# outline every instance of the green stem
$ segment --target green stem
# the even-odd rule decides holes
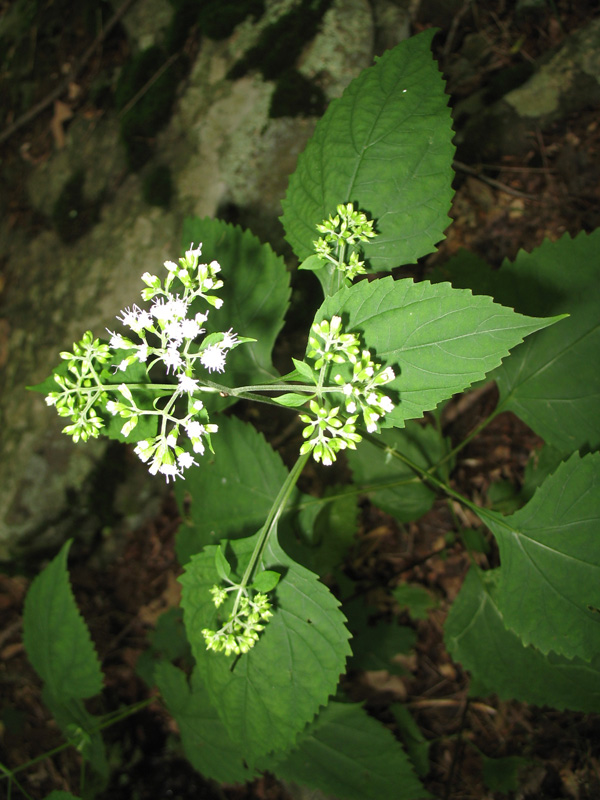
[[[417,464],[401,452],[386,445],[377,437],[365,431],[358,431],[364,438],[380,449],[386,451],[391,457],[399,459],[417,474],[421,476],[424,481],[465,505],[478,515],[486,509],[482,509],[457,492],[444,482],[436,477],[434,473],[438,467],[437,463],[426,469]]]
[[[273,532],[305,465],[310,455],[308,453],[299,457],[283,483],[272,505],[258,540],[241,580],[231,616],[235,617],[242,594],[250,582],[257,565],[262,557],[265,548]]]

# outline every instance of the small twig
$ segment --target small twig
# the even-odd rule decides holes
[[[478,170],[458,161],[454,161],[453,164],[454,168],[473,176],[485,183],[506,193],[520,198],[534,200],[538,199],[536,195],[528,194],[512,188],[496,180],[481,174]]]
[[[14,133],[32,120],[48,107],[64,93],[68,90],[69,86],[81,72],[95,51],[102,43],[112,29],[136,0],[125,0],[122,4],[78,61],[71,69],[65,79],[41,101],[31,108],[0,133],[0,145],[14,134]]]
[[[470,8],[472,0],[465,0],[462,7],[454,15],[448,34],[443,50],[443,57],[446,59],[450,52],[460,23],[463,17]]]
[[[169,58],[145,84],[141,88],[121,110],[119,113],[119,118],[122,118],[147,92],[151,87],[161,76],[179,57],[179,53],[174,53]]]

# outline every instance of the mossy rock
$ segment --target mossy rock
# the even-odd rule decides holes
[[[62,241],[66,243],[74,242],[82,236],[97,222],[101,201],[90,202],[84,195],[84,187],[85,177],[83,171],[79,170],[66,182],[53,207],[51,217],[53,225]]]
[[[213,0],[209,2],[204,2],[198,18],[201,33],[214,40],[221,40],[230,36],[236,26],[245,20],[248,16],[252,16],[256,22],[263,16],[265,9],[264,0]]]
[[[150,205],[161,207],[165,209],[169,207],[173,192],[173,183],[170,168],[166,165],[158,165],[150,170],[143,178],[142,189],[144,200]]]
[[[311,40],[317,32],[322,19],[331,4],[331,0],[303,0],[300,4],[281,17],[262,32],[256,45],[239,61],[229,70],[228,79],[236,79],[242,77],[251,69],[258,69],[265,80],[277,80],[285,71],[294,67],[306,42]]]
[[[153,150],[153,139],[160,129],[168,122],[175,97],[177,86],[182,75],[181,64],[173,63],[159,75],[167,60],[166,52],[156,45],[146,49],[124,66],[115,93],[115,102],[117,109],[124,113],[121,119],[121,135],[125,147],[128,164],[133,171],[138,171],[151,157]]]
[[[322,116],[326,109],[327,102],[323,91],[315,84],[296,70],[291,68],[282,74],[277,82],[271,100],[269,112],[269,118],[288,117],[295,117]]]

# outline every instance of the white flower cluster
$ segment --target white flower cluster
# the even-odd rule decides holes
[[[134,305],[122,311],[117,319],[137,337],[137,343],[127,336],[111,331],[109,345],[101,344],[88,331],[80,343],[75,344],[73,353],[61,353],[61,357],[68,361],[68,378],[55,373],[54,378],[62,391],[48,394],[45,402],[56,405],[59,415],[71,417],[73,424],[63,430],[76,440],[98,436],[105,424],[94,406],[124,420],[121,435],[130,436],[143,416],[158,416],[160,424],[157,435],[138,441],[135,452],[153,474],[161,473],[167,480],[182,476],[183,470],[197,463],[180,440],[183,434],[189,441],[194,454],[203,455],[206,442],[210,448],[210,434],[217,431],[217,425],[211,425],[202,401],[194,397],[203,387],[196,375],[200,367],[209,372],[224,372],[228,351],[251,339],[238,337],[232,330],[211,334],[196,342],[208,317],[208,310],[197,310],[198,301],[218,309],[224,302],[213,293],[224,285],[217,276],[220,270],[219,262],[200,263],[201,247],[192,246],[178,262],[166,261],[167,276],[163,284],[158,277],[147,272],[141,278],[146,285],[141,294],[144,301],[153,301],[147,310]],[[141,382],[115,384],[102,382],[99,372],[111,359],[116,373],[123,372],[136,365],[145,364],[147,373],[159,364],[177,383],[158,386],[158,393],[149,409],[147,400],[141,408],[142,396],[147,397],[154,384]],[[180,413],[179,407],[187,401],[186,413]]]
[[[302,435],[306,440],[300,449],[301,455],[312,451],[314,459],[327,466],[332,464],[338,452],[347,448],[356,449],[356,445],[363,438],[356,431],[356,421],[361,413],[367,431],[371,433],[378,429],[378,421],[387,413],[393,411],[394,405],[390,398],[381,391],[380,387],[396,378],[392,367],[383,368],[374,363],[368,350],[361,350],[358,335],[351,333],[343,333],[341,317],[333,316],[331,320],[313,324],[309,341],[308,357],[315,360],[315,368],[321,370],[321,383],[328,368],[332,371],[348,364],[352,364],[352,374],[349,381],[340,370],[330,377],[340,388],[345,398],[345,410],[349,416],[344,420],[339,418],[340,406],[328,407],[323,399],[309,401],[313,416],[301,413],[300,418],[306,425]]]

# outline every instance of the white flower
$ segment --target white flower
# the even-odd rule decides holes
[[[204,434],[206,429],[200,422],[196,420],[191,420],[186,427],[186,431],[190,439],[199,439]]]
[[[174,272],[178,271],[179,267],[178,266],[175,262],[167,260],[164,263],[165,268],[170,272]]]
[[[179,324],[182,337],[189,340],[193,340],[197,336],[204,330],[200,326],[196,320],[184,319]]]
[[[196,391],[198,387],[198,380],[194,379],[186,374],[180,374],[178,378],[179,387],[178,391],[182,393],[192,393]]]
[[[382,397],[379,403],[380,407],[387,413],[389,413],[394,410],[394,404],[388,396],[382,396]]]
[[[178,462],[181,469],[186,469],[193,465],[197,465],[197,463],[191,454],[185,452],[181,452],[178,457]]]
[[[167,324],[164,331],[171,343],[179,345],[182,341],[184,337],[182,329],[182,323],[178,321],[172,321]]]
[[[129,359],[123,359],[117,367],[118,372],[119,371],[125,371],[129,365]]]
[[[200,355],[200,360],[203,366],[210,372],[217,371],[223,373],[225,368],[226,354],[223,350],[220,345],[214,344],[205,348]]]
[[[172,368],[174,370],[181,366],[183,362],[180,354],[175,346],[169,346],[164,352],[162,359],[168,371]]]
[[[106,409],[113,415],[117,414],[118,407],[116,402],[112,400],[109,400],[106,404]]]
[[[186,300],[175,296],[165,302],[161,299],[154,302],[150,310],[150,314],[162,323],[168,323],[174,320],[178,321],[185,318],[189,304]]]
[[[204,406],[202,401],[198,399],[195,399],[193,403],[192,407],[195,412],[200,411]]]
[[[177,440],[176,436],[172,433],[171,433],[167,436],[166,440],[166,444],[170,447],[173,448],[177,445]]]
[[[158,471],[165,476],[168,483],[170,477],[173,481],[176,477],[182,476],[181,469],[174,464],[165,463],[157,469]]]
[[[221,347],[229,349],[239,342],[238,341],[237,334],[232,332],[232,327],[227,332],[223,333],[223,339],[220,344]]]
[[[149,354],[149,349],[147,344],[143,344],[138,346],[137,347],[137,357],[138,361],[142,363],[146,362]]]
[[[114,350],[121,349],[128,349],[130,346],[126,341],[121,334],[115,333],[107,329],[107,333],[111,334],[111,338],[109,342],[109,346]]]
[[[193,448],[194,452],[203,455],[205,451],[205,447],[202,441],[203,440],[197,439],[199,440],[192,440]]]
[[[221,308],[223,304],[223,300],[220,298],[214,298],[214,300],[213,300],[215,308],[219,309]]]

